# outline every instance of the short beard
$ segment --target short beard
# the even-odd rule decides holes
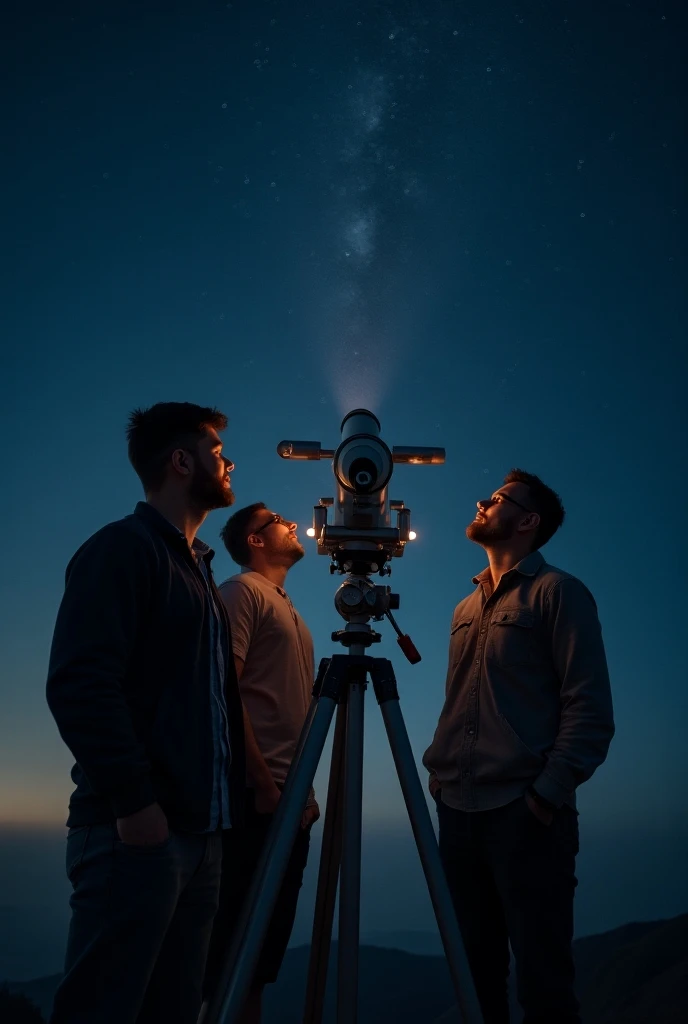
[[[492,544],[510,540],[514,534],[514,528],[512,524],[508,523],[504,523],[498,526],[488,524],[487,522],[479,520],[473,520],[466,528],[466,535],[468,539],[485,547],[491,546]]]
[[[205,467],[198,465],[195,470],[194,476],[189,491],[189,501],[199,512],[208,512],[215,509],[230,507],[235,501],[235,495],[231,488],[227,488],[207,471]]]
[[[287,556],[290,560],[290,568],[304,557],[305,553],[304,547],[299,542],[298,547],[288,537],[281,547],[271,553],[278,558]]]
[[[292,565],[296,564],[299,561],[305,556],[305,550],[302,545],[298,550],[295,548],[291,550],[292,558]]]

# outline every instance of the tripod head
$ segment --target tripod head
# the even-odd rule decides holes
[[[341,441],[337,449],[323,449],[318,441],[281,441],[277,447],[278,454],[285,459],[316,461],[331,458],[336,487],[336,497],[321,498],[313,510],[313,526],[306,532],[316,539],[318,555],[330,555],[330,572],[348,576],[335,594],[335,608],[347,622],[346,628],[333,634],[333,639],[359,652],[382,638],[367,625],[370,619],[378,621],[386,616],[397,631],[401,648],[412,663],[421,659],[408,637],[401,632],[391,613],[399,607],[399,596],[391,593],[391,588],[373,584],[369,577],[375,573],[384,576],[391,574],[391,559],[403,556],[406,544],[415,538],[411,525],[411,514],[403,500],[388,500],[388,487],[395,464],[422,465],[437,465],[445,462],[445,449],[432,447],[389,447],[380,436],[380,422],[371,411],[356,408],[345,416],[341,425]],[[333,508],[333,523],[328,523],[328,508]],[[396,523],[392,525],[392,512],[396,513]]]

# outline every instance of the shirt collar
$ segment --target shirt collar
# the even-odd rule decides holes
[[[539,550],[530,553],[503,575],[507,576],[511,573],[518,572],[523,575],[531,577],[535,576],[544,564],[544,558]],[[481,584],[487,580],[491,579],[489,566],[471,580],[475,584]]]
[[[270,581],[260,573],[247,566],[240,566],[240,575],[249,574],[253,574],[260,584],[277,591],[282,596],[288,599],[288,596],[285,590]]]
[[[193,541],[192,547],[193,551],[200,557],[207,560],[213,559],[214,554],[214,550],[208,545],[197,537]],[[183,533],[181,536],[184,537]]]
[[[177,541],[181,540],[184,545],[188,547],[185,535],[163,515],[147,502],[143,501],[136,504],[135,514],[141,517],[170,540]],[[192,545],[193,552],[205,560],[210,561],[214,555],[214,550],[196,536]]]

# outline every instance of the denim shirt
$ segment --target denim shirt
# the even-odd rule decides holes
[[[605,759],[614,731],[611,691],[603,643],[595,602],[589,590],[574,577],[546,563],[540,552],[533,552],[503,575],[494,591],[489,568],[473,579],[477,589],[456,607],[452,621],[445,701],[433,740],[422,761],[441,786],[441,801],[456,810],[477,811],[499,807],[521,796],[530,785],[557,808],[566,803],[575,808],[575,791]]]
[[[209,580],[205,557],[210,551],[210,547],[197,538],[193,542],[192,549],[206,586],[212,611],[210,630],[211,656],[210,661],[210,700],[213,737],[213,785],[210,820],[207,831],[212,832],[218,828],[227,829],[231,827],[229,792],[229,767],[231,763],[231,752],[229,738],[229,726],[223,686],[225,675],[226,639]]]

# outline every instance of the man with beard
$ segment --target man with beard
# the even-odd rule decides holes
[[[592,594],[578,579],[546,563],[539,550],[563,523],[564,511],[558,495],[532,474],[513,469],[492,497],[477,502],[478,512],[466,535],[485,549],[490,565],[472,580],[477,589],[457,605],[452,622],[445,704],[432,743],[422,759],[430,772],[430,791],[437,803],[440,851],[486,1024],[508,1024],[509,942],[515,955],[518,997],[525,1014],[524,1024],[580,1024],[572,956],[575,859],[579,847],[575,790],[604,762],[614,730],[610,686],[599,620]]]
[[[195,536],[209,510],[232,505],[231,461],[223,455],[219,431],[226,427],[226,417],[215,409],[186,403],[162,403],[130,414],[127,452],[146,494],[132,515],[104,527],[81,546],[69,563],[50,656],[47,698],[62,737],[76,759],[68,821],[67,872],[73,887],[65,972],[55,998],[51,1024],[195,1024],[199,1013],[206,957],[219,896],[223,833],[242,822],[245,767],[242,709],[231,651],[230,626],[211,573],[212,550]]]
[[[228,868],[223,874],[219,910],[215,922],[206,978],[206,995],[212,996],[231,941],[232,931],[267,836],[308,711],[314,680],[314,655],[311,634],[284,589],[287,573],[305,554],[296,534],[297,525],[268,510],[263,503],[255,503],[233,514],[220,534],[231,557],[243,570],[219,586],[231,622],[234,659],[246,715],[247,781],[245,828],[240,834],[228,833],[224,838],[224,855]],[[276,981],[293,926],[302,879],[308,856],[310,828],[320,814],[311,790],[270,924],[240,1024],[260,1024],[263,987]]]

